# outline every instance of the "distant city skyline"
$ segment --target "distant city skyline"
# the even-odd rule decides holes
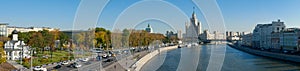
[[[226,28],[227,31],[252,32],[256,24],[263,23],[270,23],[275,20],[280,19],[289,27],[300,27],[300,22],[298,19],[300,16],[300,10],[297,8],[300,8],[300,0],[217,0],[217,2],[223,15]],[[0,1],[0,9],[3,11],[0,11],[0,23],[7,23],[11,26],[30,27],[44,27],[59,28],[62,30],[71,30],[73,26],[72,26],[77,9],[80,3],[80,0],[46,0],[42,1],[36,0],[30,0],[22,1],[8,0],[6,1]],[[196,7],[195,11],[197,15],[197,17],[201,22],[203,26],[203,30],[208,29],[206,20],[203,16],[200,9],[191,1],[175,0],[163,0],[166,2],[172,5],[170,5],[163,3],[156,3],[153,5],[157,5],[158,8],[143,8],[135,7],[140,11],[132,11],[133,14],[130,16],[138,16],[141,14],[138,12],[150,12],[149,14],[152,15],[151,12],[154,13],[161,16],[167,13],[176,14],[176,12],[164,11],[152,11],[155,10],[162,10],[167,9],[174,10],[177,8],[184,13],[181,15],[169,17],[167,16],[166,20],[174,20],[171,22],[166,22],[173,27],[182,29],[176,29],[175,32],[178,30],[184,31],[184,25],[192,15],[193,7]],[[113,0],[109,1],[99,17],[99,20],[96,26],[101,27],[112,30],[115,22],[120,14],[126,9],[136,3],[141,1],[131,0],[127,1],[121,0],[122,1]],[[160,29],[154,27],[161,27],[161,25],[149,24],[154,28],[154,32],[166,32],[166,29]],[[122,19],[125,21],[118,21],[127,24],[129,23],[138,24],[131,21],[136,21],[140,22],[144,20]],[[147,27],[143,25],[138,25],[140,26],[135,26],[137,29]],[[144,3],[147,5],[152,3]],[[177,7],[173,9],[172,6]]]

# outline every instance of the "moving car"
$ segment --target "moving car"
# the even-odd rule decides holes
[[[90,59],[86,58],[83,58],[82,61],[84,62],[86,62]]]
[[[70,64],[66,61],[62,62],[62,65],[65,65]]]
[[[32,70],[37,71],[47,71],[47,69],[40,66],[37,66]]]
[[[58,69],[62,67],[62,66],[63,65],[59,64],[53,68]]]
[[[82,66],[83,65],[78,64],[80,63],[75,62],[70,65],[70,66],[74,68],[78,68]]]
[[[77,63],[75,63],[74,66],[76,68],[78,68],[82,66],[83,65],[81,65]]]
[[[104,58],[108,58],[107,54],[105,54],[101,57]]]

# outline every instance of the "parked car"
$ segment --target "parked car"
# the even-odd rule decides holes
[[[63,64],[61,65],[66,65],[70,63],[66,61],[65,61],[61,63]]]
[[[37,66],[32,70],[37,71],[47,71],[47,69],[40,66]]]

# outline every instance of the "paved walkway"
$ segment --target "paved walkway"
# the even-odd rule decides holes
[[[135,53],[135,54],[122,59],[104,68],[105,71],[124,71],[128,70],[133,71],[134,69],[135,68],[131,66],[135,66],[132,64],[136,64],[134,63],[137,62],[137,61],[148,53],[148,51],[141,51],[143,52]],[[140,56],[136,59],[133,58],[135,57],[137,57],[135,56]]]

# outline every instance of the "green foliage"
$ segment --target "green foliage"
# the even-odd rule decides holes
[[[4,42],[9,40],[11,38],[5,37],[0,37],[0,64],[4,62],[6,62],[6,55],[4,51]]]
[[[157,40],[161,41],[165,39],[165,36],[161,34],[155,33],[149,33],[143,30],[144,31],[132,30],[130,35],[129,38],[129,46],[134,46],[132,47],[141,46],[145,46],[150,44],[154,41]]]
[[[128,29],[124,29],[122,35],[122,39],[121,40],[124,47],[129,47],[129,41],[130,31]]]
[[[75,34],[75,39],[74,40],[76,41],[74,41],[77,46],[81,48],[79,49],[83,49],[86,50],[92,47],[94,47],[94,31],[92,30],[88,31],[84,31],[77,34]]]
[[[96,28],[95,31],[95,38],[94,38],[96,41],[95,47],[100,47],[101,46],[105,48],[103,49],[108,49],[108,48],[111,44],[110,45],[111,41],[111,32],[110,31],[103,28]]]
[[[74,55],[69,53],[70,52],[62,51],[56,51],[54,52],[53,53],[53,58],[49,57],[47,58],[41,57],[44,56],[50,56],[47,54],[50,54],[50,52],[46,52],[42,54],[38,54],[38,57],[34,57],[32,60],[32,66],[38,66],[51,63],[64,61],[67,60],[74,59]],[[23,66],[26,66],[24,67],[30,68],[30,62],[31,64],[30,60],[31,60],[30,58],[26,59],[24,57],[23,62]],[[16,61],[19,63],[20,63],[20,61]]]
[[[95,31],[95,38],[94,38],[96,42],[95,46],[97,47],[101,46],[106,48],[103,49],[109,49],[109,48],[113,43],[114,47],[113,45],[114,48],[119,47],[121,47],[144,46],[148,45],[153,42],[153,41],[158,40],[162,41],[166,39],[164,35],[163,34],[153,33],[149,33],[143,30],[132,30],[124,29],[120,35],[118,32],[115,32],[111,33],[110,31],[103,28],[96,28]],[[114,42],[111,41],[113,38]]]
[[[3,42],[0,41],[0,48],[1,46],[0,51],[0,64],[4,62],[6,62],[6,57],[3,47]]]
[[[33,48],[34,48],[38,51],[42,51],[41,50],[44,52],[46,50],[43,50],[45,46],[46,47],[51,47],[52,50],[56,50],[54,49],[53,49],[55,44],[55,40],[60,40],[61,44],[60,42],[61,45],[66,43],[68,41],[69,37],[65,34],[57,30],[51,31],[45,30],[41,30],[43,31],[34,32],[36,31],[26,32],[18,33],[19,37],[19,39],[24,41],[26,43]]]

